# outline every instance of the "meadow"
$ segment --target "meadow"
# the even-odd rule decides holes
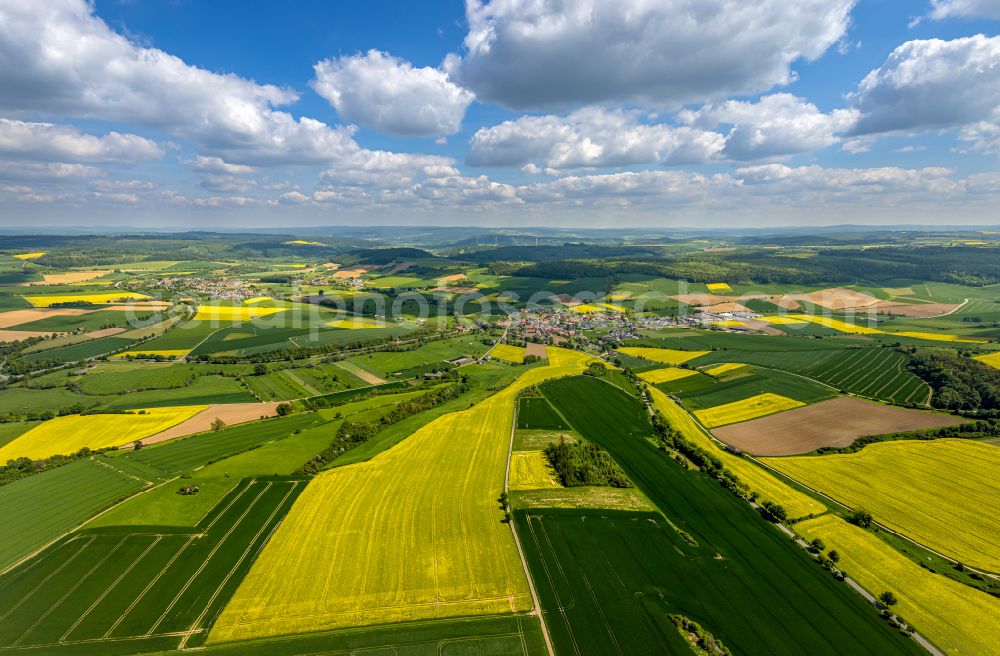
[[[204,410],[208,406],[185,406],[181,407],[150,409],[128,414],[90,415],[71,415],[54,418],[44,422],[0,448],[0,463],[20,457],[27,457],[38,460],[55,455],[69,455],[85,447],[95,450],[122,445],[151,436],[185,420]]]
[[[769,465],[786,475],[852,508],[863,508],[871,512],[876,521],[928,547],[969,565],[1000,573],[1000,546],[995,539],[1000,533],[1000,516],[994,510],[1000,506],[1000,486],[996,474],[1000,469],[1000,450],[994,446],[965,440],[940,439],[931,441],[896,441],[871,444],[857,453],[822,456],[804,456],[762,459]]]
[[[213,628],[210,643],[253,638],[303,631],[468,615],[505,613],[530,608],[531,600],[511,535],[496,500],[502,490],[517,391],[547,379],[582,372],[588,357],[574,352],[550,349],[550,365],[527,370],[516,382],[471,408],[437,418],[394,447],[365,462],[331,469],[315,478],[266,547]],[[390,533],[399,539],[384,540]]]
[[[592,377],[577,377],[545,383],[541,390],[584,437],[606,448],[661,512],[663,516],[531,511],[542,518],[538,524],[524,526],[524,515],[518,514],[536,583],[543,592],[543,607],[551,613],[554,639],[566,650],[573,644],[596,645],[592,653],[604,653],[616,643],[633,645],[625,653],[677,653],[663,622],[665,611],[691,617],[737,654],[782,654],[790,648],[809,654],[878,653],[919,653],[919,647],[885,625],[861,598],[818,568],[806,555],[760,517],[755,510],[706,475],[683,468],[648,442],[653,433],[640,402]]]
[[[996,598],[921,567],[875,536],[831,514],[794,525],[795,531],[808,541],[819,537],[828,549],[835,550],[841,555],[838,566],[866,589],[876,594],[886,591],[894,592],[899,602],[892,610],[946,653],[994,655],[1000,654],[1000,645],[995,638],[1000,632],[1000,601]]]

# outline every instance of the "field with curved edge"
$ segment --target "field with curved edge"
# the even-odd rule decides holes
[[[286,310],[283,308],[248,306],[198,306],[197,311],[193,319],[197,321],[238,322],[247,321],[255,318],[268,316]]]
[[[674,366],[679,365],[709,353],[709,351],[685,351],[661,348],[639,347],[622,347],[616,350],[622,353],[630,356],[642,358],[650,361]]]
[[[917,541],[926,546],[974,567],[1000,573],[1000,515],[995,510],[1000,507],[1000,447],[964,440],[940,439],[932,441],[898,441],[873,444],[856,453],[839,455],[766,458],[762,460],[784,474],[853,508],[866,508],[876,521]]]
[[[144,413],[77,415],[57,417],[43,423],[0,448],[0,463],[19,457],[27,457],[38,460],[55,455],[68,455],[86,447],[93,450],[122,445],[151,436],[192,417],[208,407],[204,405],[147,409]]]
[[[213,643],[307,631],[467,615],[508,613],[530,609],[531,598],[515,545],[497,502],[503,487],[516,395],[520,390],[548,379],[582,372],[590,358],[582,354],[551,347],[549,366],[528,370],[510,386],[469,409],[437,418],[391,449],[365,462],[336,468],[317,476],[304,491],[216,622],[208,641]]]
[[[996,369],[1000,369],[1000,352],[991,353],[983,355],[975,356],[975,359],[980,361]]]
[[[820,537],[828,548],[838,551],[841,559],[838,565],[867,590],[877,595],[883,591],[892,591],[900,601],[893,611],[902,617],[947,654],[1000,655],[1000,643],[995,639],[1000,633],[1000,599],[923,568],[872,534],[852,525],[832,514],[795,524],[795,531],[808,540]]]
[[[730,403],[701,410],[695,411],[695,415],[702,424],[710,428],[746,421],[784,411],[805,406],[802,402],[772,393],[765,393],[753,397]]]
[[[681,433],[686,439],[720,459],[749,489],[758,493],[760,499],[768,500],[783,506],[786,510],[790,518],[798,518],[825,512],[827,508],[821,503],[784,483],[762,468],[745,459],[726,452],[717,446],[689,414],[659,389],[649,388],[654,407],[664,415],[673,427]]]
[[[72,303],[80,303],[103,304],[112,303],[126,299],[147,299],[152,297],[146,294],[122,290],[113,292],[92,294],[84,293],[66,294],[27,295],[23,297],[35,307],[49,307],[55,304]]]
[[[693,370],[674,367],[665,367],[667,368],[657,369],[637,374],[639,378],[651,384],[657,384],[681,379],[690,376],[697,375],[698,372]]]

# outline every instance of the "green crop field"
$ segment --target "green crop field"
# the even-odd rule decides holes
[[[203,374],[211,373],[217,369],[197,365],[175,364],[163,366],[157,364],[135,363],[123,363],[104,366],[89,372],[79,381],[79,388],[82,393],[89,395],[115,395],[142,390],[180,388],[187,385]]]
[[[116,501],[145,487],[154,481],[141,480],[134,472],[115,467],[110,459],[99,456],[76,462],[27,478],[0,487],[0,514],[4,519],[4,529],[0,535],[0,570],[9,566]]]
[[[12,647],[64,647],[69,654],[75,644],[85,647],[89,641],[108,641],[114,651],[126,646],[132,653],[172,647],[194,647],[204,641],[209,627],[266,540],[305,485],[304,481],[281,479],[247,479],[222,501],[190,532],[152,526],[128,529],[116,528],[90,529],[74,533],[0,578],[0,645]]]
[[[678,394],[687,406],[693,409],[709,408],[738,401],[766,393],[773,393],[805,403],[811,403],[830,398],[836,395],[836,391],[805,378],[783,371],[748,366],[745,371],[741,370],[709,387],[698,388]]]
[[[102,404],[101,408],[110,410],[160,407],[180,405],[253,402],[258,400],[235,379],[221,376],[201,376],[193,380],[190,385],[176,388],[141,391],[117,396]]]
[[[698,366],[711,362],[738,362],[774,368],[800,374],[847,392],[902,404],[909,403],[926,404],[930,395],[930,389],[926,384],[907,370],[907,356],[894,348],[851,348],[831,350],[777,352],[755,351],[716,351],[697,360]]]
[[[156,313],[147,310],[134,312],[101,310],[75,316],[56,316],[48,317],[13,327],[12,330],[19,330],[49,332],[71,332],[77,330],[83,330],[88,331],[120,326],[127,327],[129,319],[144,319],[152,316]]]
[[[50,350],[42,351],[26,355],[23,359],[27,361],[58,360],[69,362],[74,362],[107,354],[123,349],[134,343],[134,340],[112,336]]]
[[[416,349],[404,351],[387,351],[372,353],[371,355],[355,356],[347,360],[367,370],[385,377],[389,374],[396,372],[432,364],[441,364],[447,360],[463,356],[479,357],[490,348],[471,336],[448,339],[430,342]]]
[[[207,321],[187,321],[178,325],[166,333],[143,344],[142,348],[153,351],[160,350],[169,350],[192,349],[221,328]]]
[[[684,653],[663,629],[662,614],[666,609],[697,621],[736,654],[808,653],[813,654],[875,653],[920,653],[919,646],[888,627],[862,598],[827,574],[745,503],[704,474],[685,470],[648,442],[652,431],[640,402],[593,377],[575,377],[544,383],[542,392],[584,437],[606,448],[667,519],[646,516],[568,512],[531,511],[517,516],[535,579],[543,595],[543,607],[561,652],[573,653],[573,645],[587,645],[587,653],[606,653],[601,645],[636,644],[638,650],[623,653]]]
[[[545,398],[525,396],[519,399],[517,429],[559,430],[568,428],[563,421]]]

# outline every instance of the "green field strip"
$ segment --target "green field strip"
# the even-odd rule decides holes
[[[680,534],[665,528],[657,539],[647,536],[634,540],[631,552],[618,546],[594,549],[594,536],[569,537],[565,548],[553,541],[563,567],[573,570],[565,578],[575,583],[579,570],[589,577],[618,578],[627,595],[656,594],[668,603],[671,610],[696,620],[737,654],[803,653],[818,654],[869,653],[920,653],[919,647],[885,625],[863,599],[833,579],[759,516],[751,507],[704,474],[682,468],[646,440],[653,435],[642,405],[599,380],[579,377],[548,382],[541,387],[544,394],[586,439],[606,447],[633,481],[674,524],[692,537],[696,544],[689,544]],[[626,601],[606,601],[598,593],[591,598],[601,608],[576,610],[588,600],[577,590],[574,607],[566,611],[579,643],[586,644],[603,625],[598,616]],[[653,632],[645,622],[615,622],[613,614],[607,616],[616,640],[639,631]],[[656,564],[645,571],[625,577],[631,564]],[[616,523],[609,544],[619,541],[624,528]],[[598,588],[595,580],[589,583],[596,590],[614,590],[613,579]],[[585,531],[595,530],[599,520],[582,522]],[[571,565],[575,559],[590,564],[578,568]],[[647,548],[645,544],[659,541],[660,545]]]

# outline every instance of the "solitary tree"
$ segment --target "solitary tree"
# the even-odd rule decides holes
[[[216,432],[220,431],[226,427],[226,423],[222,419],[217,417],[213,421],[211,424],[211,429]]]
[[[811,546],[817,551],[822,552],[826,548],[824,543],[821,538],[816,538],[811,542]]]
[[[895,606],[898,602],[897,597],[890,591],[884,591],[878,596],[879,601],[887,607]]]
[[[853,523],[862,528],[870,528],[873,522],[873,518],[870,512],[859,508],[851,515],[850,520]]]

